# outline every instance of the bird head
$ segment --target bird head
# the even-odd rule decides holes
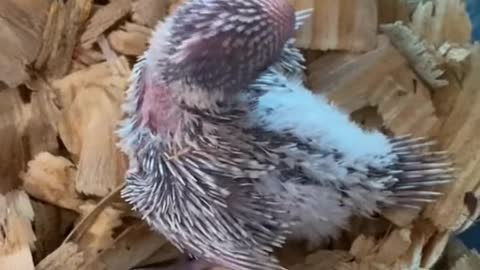
[[[272,64],[279,59],[285,44],[294,35],[295,27],[295,12],[286,0],[190,0],[180,7],[170,19],[169,26],[169,47],[164,65],[163,76],[166,82],[180,81],[196,88],[206,91],[221,91],[225,93],[234,93],[244,89]]]

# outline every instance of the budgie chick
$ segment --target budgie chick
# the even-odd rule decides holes
[[[378,132],[366,132],[349,120],[348,116],[329,104],[324,98],[311,94],[301,82],[302,56],[293,45],[294,31],[306,17],[307,12],[295,13],[286,0],[191,0],[182,5],[174,14],[156,28],[149,48],[136,65],[124,107],[125,117],[118,131],[120,148],[128,155],[130,163],[122,196],[152,228],[166,236],[176,247],[199,260],[176,266],[172,269],[202,269],[207,266],[219,265],[235,270],[258,269],[284,269],[271,254],[275,247],[281,247],[288,236],[316,241],[348,227],[348,218],[354,215],[369,216],[387,207],[418,207],[440,195],[429,188],[452,180],[451,166],[444,153],[417,151],[431,144],[422,138],[389,138]]]

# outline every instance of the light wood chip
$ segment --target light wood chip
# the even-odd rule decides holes
[[[93,43],[97,41],[98,37],[102,34],[113,25],[125,16],[131,11],[131,0],[114,0],[116,1],[111,1],[108,5],[101,7],[88,21],[86,30],[83,33],[80,38],[80,42],[84,48],[89,48]]]
[[[377,0],[326,0],[322,1],[308,0],[288,0],[298,10],[313,8],[313,15],[297,34],[297,45],[302,48],[320,50],[345,50],[357,52],[364,52],[375,48],[377,44],[376,34],[377,34],[378,19]]]

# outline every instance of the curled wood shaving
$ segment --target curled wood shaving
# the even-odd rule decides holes
[[[445,73],[439,68],[442,64],[439,59],[435,54],[435,51],[430,49],[426,42],[421,40],[412,30],[399,21],[395,23],[382,25],[381,30],[388,35],[392,42],[406,57],[413,68],[421,78],[433,88],[440,88],[448,85],[448,81],[439,78]]]

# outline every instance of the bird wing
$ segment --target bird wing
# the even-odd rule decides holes
[[[266,141],[275,141],[276,144],[283,143],[285,164],[289,164],[290,172],[301,170],[305,176],[303,181],[306,183],[332,186],[345,193],[358,203],[365,203],[364,197],[378,190],[378,196],[369,196],[376,201],[366,213],[371,213],[378,206],[397,206],[418,208],[419,204],[434,200],[441,193],[431,191],[431,187],[450,182],[454,178],[452,166],[445,152],[436,152],[431,150],[432,142],[424,138],[416,138],[409,136],[390,138],[378,131],[366,131],[349,119],[348,115],[332,104],[323,96],[314,94],[304,86],[302,79],[303,60],[294,47],[290,46],[279,62],[271,67],[250,87],[245,96],[250,106],[245,127],[261,137]],[[361,190],[362,196],[358,195]],[[295,67],[289,69],[284,67]]]
[[[186,250],[195,256],[203,256],[234,269],[243,270],[249,269],[258,270],[262,269],[285,270],[271,254],[272,249],[283,244],[287,230],[287,221],[281,220],[282,208],[278,207],[276,199],[257,193],[252,186],[258,181],[261,175],[272,169],[273,156],[255,149],[256,145],[249,137],[238,133],[238,111],[230,111],[223,115],[200,111],[191,114],[201,114],[203,128],[219,127],[219,134],[206,134],[199,132],[191,135],[192,150],[186,147],[187,152],[171,155],[166,151],[160,137],[152,135],[150,128],[139,128],[141,122],[137,113],[148,83],[146,58],[141,58],[136,65],[124,107],[126,117],[117,131],[120,138],[119,146],[130,158],[130,167],[126,176],[127,186],[122,192],[122,197],[141,213],[146,222],[163,234],[181,250]]]

